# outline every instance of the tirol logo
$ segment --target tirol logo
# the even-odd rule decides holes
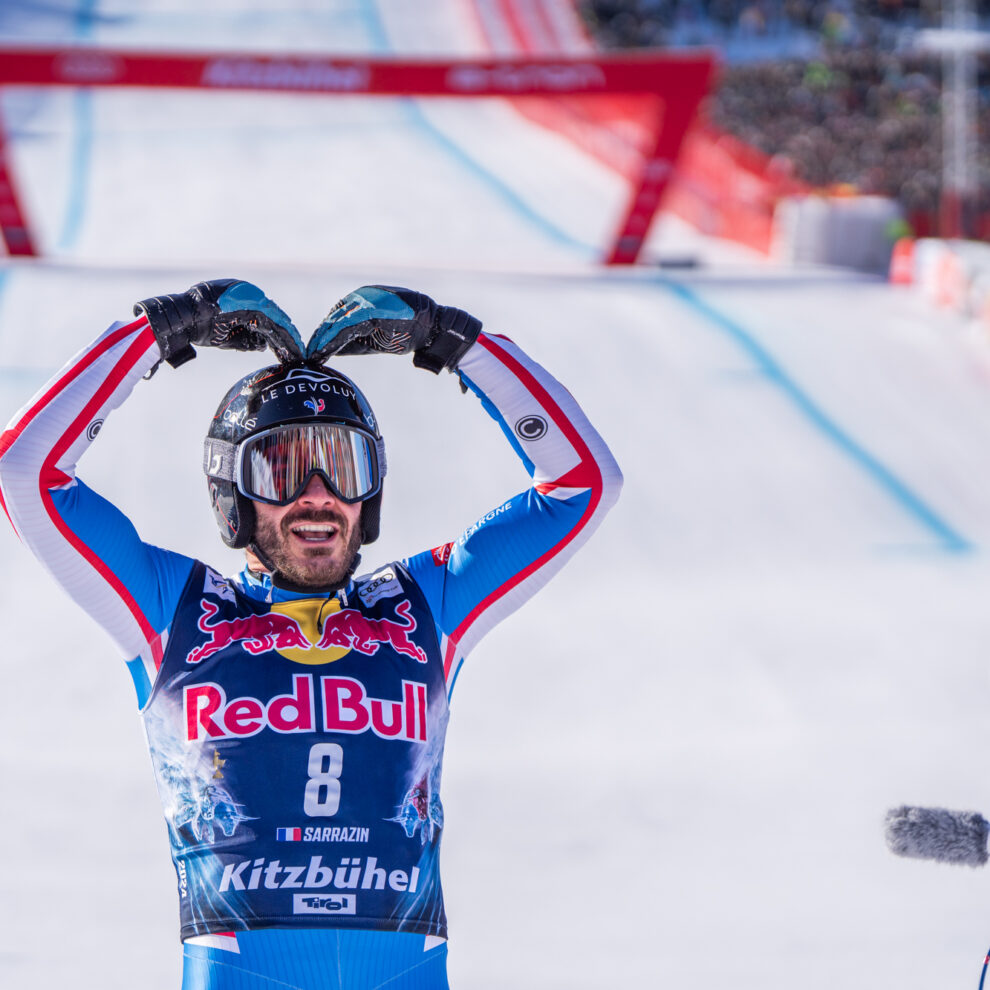
[[[309,398],[303,405],[307,408],[311,409],[314,415],[316,415],[324,411],[325,407],[325,403],[322,398],[318,399]]]
[[[336,894],[329,896],[303,895],[295,894],[293,900],[293,914],[356,914],[356,896],[352,894]]]
[[[548,425],[545,419],[537,415],[529,415],[517,421],[514,428],[516,434],[524,441],[534,441],[540,439],[547,433]]]
[[[396,619],[372,618],[355,609],[340,609],[339,600],[306,599],[274,604],[268,613],[240,615],[230,619],[216,619],[221,607],[203,597],[200,603],[201,615],[197,623],[199,630],[209,637],[206,642],[192,650],[186,657],[186,663],[196,664],[232,645],[239,644],[246,652],[256,655],[273,651],[294,662],[313,665],[331,663],[353,650],[368,656],[374,655],[383,644],[421,663],[427,663],[426,653],[410,638],[417,628],[410,601],[406,598],[395,606]]]

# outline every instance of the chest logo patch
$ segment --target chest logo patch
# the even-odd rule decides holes
[[[240,644],[243,649],[253,655],[274,651],[291,661],[311,665],[327,664],[339,659],[353,650],[367,656],[375,655],[382,644],[421,663],[427,663],[426,654],[410,637],[417,628],[410,601],[404,600],[395,606],[396,619],[372,618],[355,609],[341,609],[338,599],[328,601],[309,599],[275,604],[267,614],[238,616],[232,619],[216,619],[220,607],[205,598],[200,601],[201,611],[197,626],[210,639],[187,654],[186,663],[196,664],[234,644]]]
[[[402,596],[402,587],[392,568],[388,567],[374,574],[367,584],[359,588],[358,595],[365,606],[370,607],[382,598]]]
[[[236,602],[236,597],[233,590],[225,580],[220,575],[213,571],[208,569],[205,575],[203,594],[212,594],[224,600],[234,603]]]

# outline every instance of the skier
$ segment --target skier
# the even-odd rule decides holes
[[[137,303],[132,321],[115,324],[67,364],[14,419],[0,438],[0,501],[20,537],[67,592],[105,628],[129,662],[168,827],[178,882],[185,990],[318,990],[388,986],[392,990],[445,989],[447,928],[437,868],[443,813],[438,791],[449,691],[462,659],[486,632],[540,588],[590,534],[617,497],[622,476],[605,445],[566,390],[506,338],[484,334],[477,318],[408,289],[368,285],[342,298],[305,347],[289,317],[251,283],[224,278]],[[386,464],[383,437],[367,399],[352,381],[325,364],[333,354],[412,353],[414,364],[435,373],[446,368],[481,399],[532,476],[532,488],[501,503],[452,542],[355,577],[360,547],[377,539]],[[246,567],[226,578],[202,562],[143,543],[126,517],[76,478],[75,465],[112,411],[163,362],[180,367],[201,346],[274,351],[280,362],[240,379],[224,397],[208,431],[203,460],[212,507],[225,544],[246,550]]]

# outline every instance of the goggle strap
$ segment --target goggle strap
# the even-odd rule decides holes
[[[237,455],[237,445],[217,438],[207,438],[204,445],[204,460],[203,464],[204,472],[207,476],[230,481],[234,481]]]
[[[378,465],[378,469],[379,479],[384,479],[387,472],[387,467],[384,438],[380,437],[376,437],[375,443]]]

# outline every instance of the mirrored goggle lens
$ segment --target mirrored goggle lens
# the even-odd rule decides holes
[[[369,496],[377,488],[378,474],[374,441],[365,434],[344,426],[315,424],[295,427],[282,427],[249,439],[242,447],[239,480],[239,487],[246,496],[284,505],[298,496],[310,475],[317,470],[324,475],[341,498],[353,502]]]

